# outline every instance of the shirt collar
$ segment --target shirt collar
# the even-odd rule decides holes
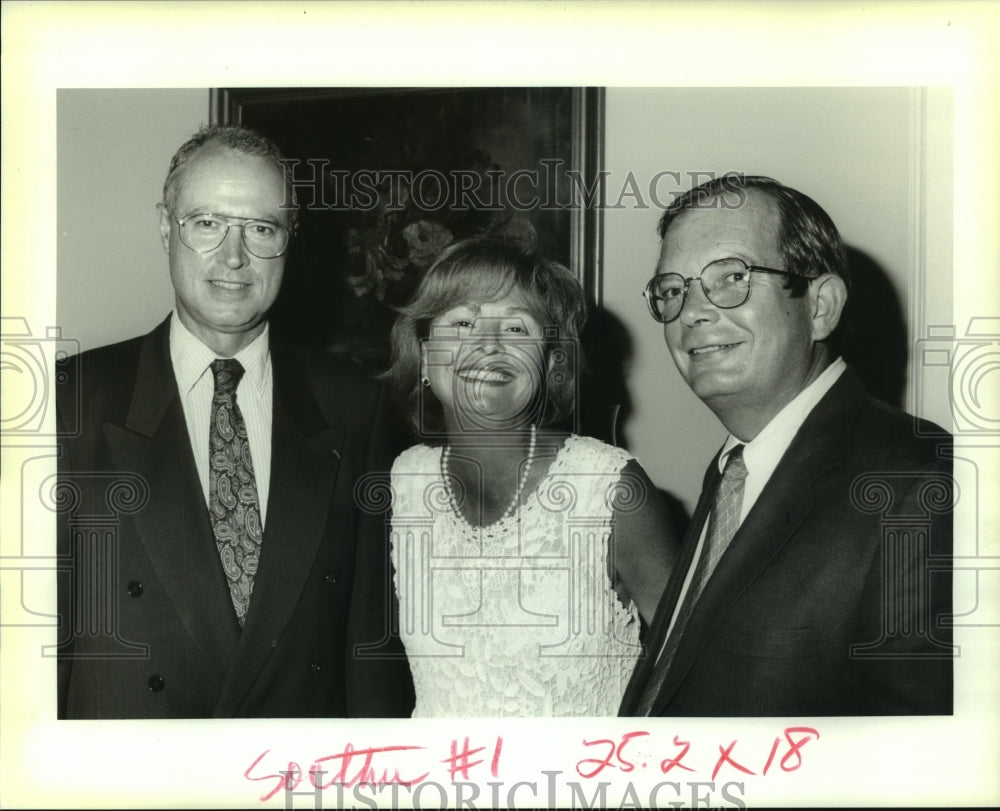
[[[220,356],[200,341],[181,321],[174,312],[170,322],[169,338],[170,354],[179,391],[183,395],[188,393],[209,370],[210,364]],[[254,387],[258,395],[264,396],[269,380],[270,359],[269,350],[269,324],[265,322],[264,330],[253,341],[234,356],[245,369],[244,379]]]
[[[727,456],[737,445],[744,444],[744,461],[751,476],[760,464],[760,459],[767,449],[781,443],[783,452],[808,415],[834,384],[846,368],[844,360],[839,357],[829,366],[778,413],[751,442],[745,443],[730,434],[727,438],[718,459],[719,471],[723,470]]]

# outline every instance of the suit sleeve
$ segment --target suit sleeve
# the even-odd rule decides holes
[[[891,520],[883,518],[881,544],[869,569],[860,606],[866,615],[859,624],[865,628],[859,637],[865,641],[850,648],[870,702],[884,714],[951,714],[953,710],[952,585],[953,524],[952,519],[952,473],[950,461],[943,461],[913,475],[899,500],[892,505]]]
[[[410,717],[415,703],[413,684],[401,639],[398,634],[398,608],[392,584],[393,573],[389,554],[390,474],[393,459],[411,442],[390,401],[385,387],[380,387],[374,418],[371,426],[364,473],[357,481],[355,497],[359,515],[351,609],[347,638],[347,712],[351,717]]]

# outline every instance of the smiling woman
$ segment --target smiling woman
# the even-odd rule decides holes
[[[442,405],[446,431],[459,435],[472,428],[518,429],[531,424],[531,417],[537,412],[545,374],[542,327],[524,306],[519,294],[509,293],[497,301],[458,305],[432,320],[428,339],[423,346],[423,362],[431,391]]]
[[[663,528],[671,526],[664,504],[637,462],[626,451],[571,433],[580,356],[577,341],[586,310],[582,288],[566,267],[541,259],[508,239],[477,238],[452,245],[432,266],[393,329],[393,363],[388,373],[423,442],[400,455],[393,466],[392,562],[403,638],[417,693],[415,716],[503,716],[614,715],[640,651],[640,617],[651,617],[674,559],[675,539]]]

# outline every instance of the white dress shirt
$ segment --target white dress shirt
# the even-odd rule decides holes
[[[171,360],[182,403],[190,441],[207,508],[209,500],[209,437],[214,381],[210,366],[219,357],[183,325],[175,312],[170,322],[169,343]],[[271,433],[273,406],[272,368],[269,350],[269,327],[266,323],[261,334],[234,356],[246,370],[236,391],[237,402],[246,424],[259,500],[262,528],[266,520],[271,464]]]
[[[838,356],[819,376],[780,411],[751,442],[745,444],[730,434],[727,438],[718,459],[719,473],[723,471],[729,454],[738,444],[743,444],[743,459],[747,470],[740,516],[740,526],[756,501],[798,431],[810,413],[846,369],[846,363]],[[708,521],[706,516],[692,562],[689,568],[664,641],[669,637],[688,589],[705,541]]]

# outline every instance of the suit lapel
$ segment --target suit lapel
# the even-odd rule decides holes
[[[867,397],[853,372],[848,369],[803,423],[722,557],[692,613],[651,714],[657,714],[669,702],[723,616],[741,595],[764,571],[812,510],[815,503],[813,484],[817,478],[836,465],[851,422]],[[713,487],[705,486],[691,528],[695,544],[709,512]],[[720,478],[716,456],[706,480],[706,485]]]
[[[169,356],[168,319],[145,338],[140,355],[133,395],[125,425],[104,424],[104,432],[115,469],[138,473],[149,485],[149,503],[131,517],[147,554],[168,597],[206,661],[215,662],[221,682],[238,638],[238,629],[229,599],[224,575],[209,524],[205,502],[191,450],[187,428]]]
[[[235,715],[273,649],[272,644],[284,634],[308,580],[321,543],[340,464],[346,428],[343,424],[329,425],[318,407],[301,364],[281,342],[272,341],[271,354],[274,384],[271,485],[259,567],[255,578],[250,607],[234,661],[216,712],[219,716]]]
[[[652,673],[666,636],[687,573],[692,565],[701,529],[707,518],[713,496],[721,477],[718,470],[718,454],[716,454],[704,477],[700,496],[686,533],[677,562],[671,573],[657,607],[653,622],[647,633],[646,654],[635,670],[626,689],[619,713],[622,717],[636,714],[640,700]]]

